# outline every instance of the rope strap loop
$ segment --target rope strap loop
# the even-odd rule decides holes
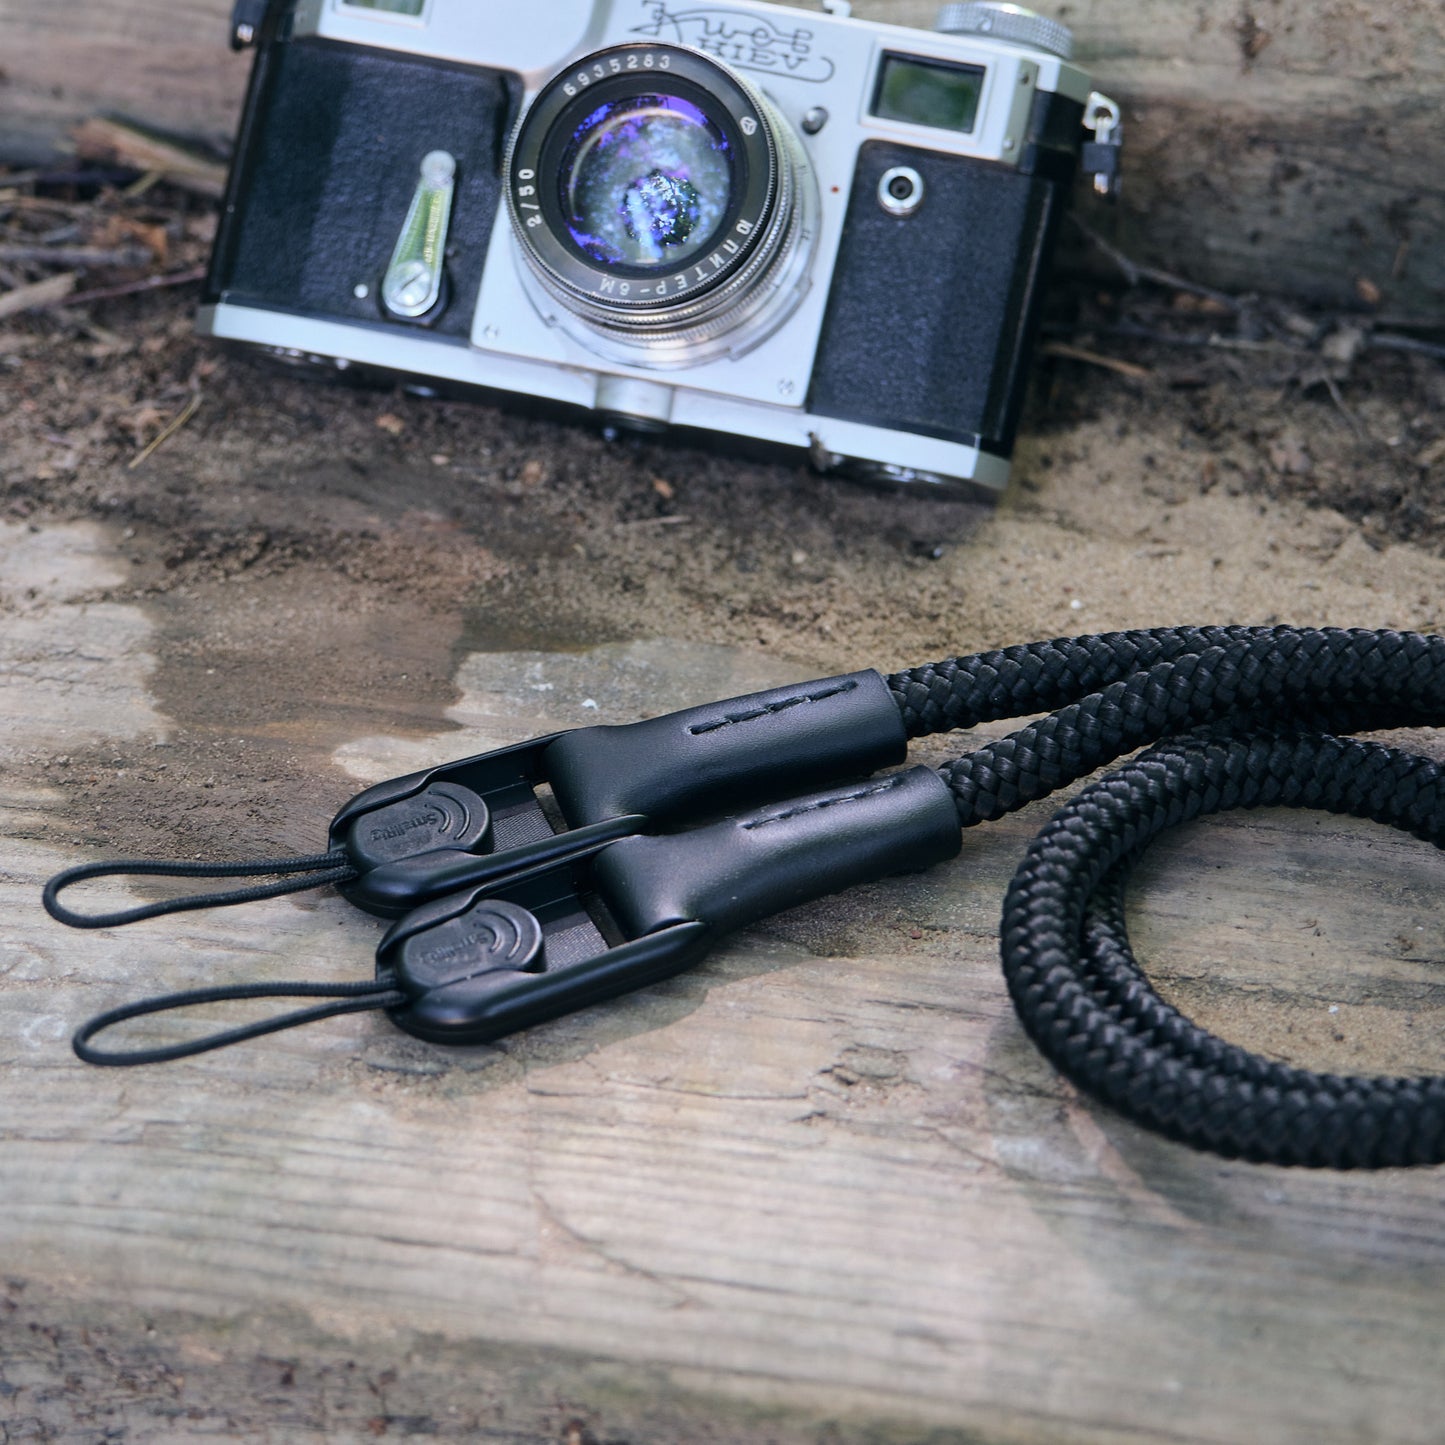
[[[78,865],[53,876],[45,885],[41,901],[51,917],[62,924],[81,929],[107,928],[174,913],[261,900],[332,883],[345,883],[357,875],[341,850],[311,856],[232,863],[202,863],[175,861],[121,860]],[[276,881],[237,889],[194,894],[107,913],[91,914],[79,913],[58,902],[61,891],[84,880],[108,876],[154,876],[211,878],[283,875]]]
[[[373,980],[333,984],[313,982],[254,983],[181,991],[125,1005],[97,1015],[76,1031],[72,1041],[75,1054],[86,1063],[105,1066],[129,1066],[177,1060],[256,1037],[342,1014],[396,1006],[405,1002],[407,996],[393,987],[389,978],[383,976]],[[321,997],[337,1001],[282,1014],[176,1045],[117,1051],[96,1049],[90,1041],[102,1031],[132,1018],[186,1007],[227,1001],[279,997]]]
[[[1430,759],[1335,734],[1370,728],[1445,725],[1445,638],[1390,631],[1228,627],[1163,629],[1040,642],[914,668],[888,679],[911,736],[1054,708],[1047,716],[940,767],[964,827],[1004,816],[1145,745],[1149,750],[1089,785],[1038,834],[1009,888],[1001,931],[1003,972],[1023,1027],[1048,1058],[1077,1085],[1150,1129],[1228,1157],[1310,1167],[1365,1168],[1445,1162],[1445,1077],[1343,1077],[1288,1067],[1225,1043],[1183,1017],[1155,994],[1128,946],[1122,894],[1130,870],[1151,838],[1167,826],[1224,809],[1276,805],[1316,808],[1378,820],[1445,847],[1445,769]]]
[[[1073,1081],[1133,1119],[1172,1138],[1233,1158],[1335,1169],[1445,1163],[1445,1077],[1342,1076],[1316,1073],[1250,1054],[1196,1026],[1156,994],[1130,950],[1124,918],[1124,882],[1150,840],[1167,827],[1221,810],[1272,805],[1310,807],[1384,822],[1441,846],[1445,841],[1445,771],[1428,759],[1360,740],[1309,734],[1243,737],[1221,732],[1169,740],[1093,783],[1057,813],[1032,842],[1007,894],[1000,938],[1006,981],[1024,1027],[1047,1057]]]

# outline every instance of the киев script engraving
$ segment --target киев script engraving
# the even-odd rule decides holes
[[[831,60],[813,52],[813,31],[800,27],[785,30],[771,20],[715,7],[696,7],[672,11],[664,0],[643,0],[650,18],[631,32],[654,38],[664,38],[705,52],[740,68],[788,76],[815,83],[824,83],[831,79],[836,68]]]

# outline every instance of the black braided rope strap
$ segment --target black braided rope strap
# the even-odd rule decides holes
[[[1280,805],[1321,808],[1390,823],[1438,844],[1445,842],[1445,797],[1441,769],[1431,761],[1361,741],[1306,735],[1276,738],[1179,739],[1161,745],[1092,784],[1057,814],[1033,842],[1007,893],[1002,928],[1002,951],[1007,985],[1026,1030],[1050,1060],[1075,1083],[1141,1123],[1196,1147],[1257,1161],[1332,1168],[1367,1168],[1445,1162],[1445,1078],[1346,1077],[1308,1072],[1263,1059],[1201,1030],[1156,995],[1131,953],[1124,923],[1123,888],[1131,867],[1151,837],[1179,822],[1229,808]]]
[[[1445,1162],[1445,1078],[1352,1078],[1288,1068],[1225,1043],[1195,1026],[1156,996],[1129,950],[1123,919],[1123,885],[1142,848],[1162,828],[1221,809],[1279,804],[1325,809],[1383,821],[1445,846],[1445,803],[1439,766],[1427,759],[1318,730],[1445,723],[1445,639],[1396,632],[1223,628],[1162,630],[1035,644],[916,669],[889,679],[912,734],[1053,706],[1059,711],[942,768],[964,826],[1002,816],[1147,743],[1168,739],[1086,788],[1038,835],[1009,890],[1001,933],[1004,974],[1025,1029],[1062,1073],[1137,1121],[1197,1147],[1262,1162],[1344,1168]]]

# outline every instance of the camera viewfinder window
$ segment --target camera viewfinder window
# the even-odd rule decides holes
[[[871,112],[880,118],[966,133],[974,128],[985,73],[984,68],[931,61],[885,53]]]
[[[422,15],[425,5],[425,0],[342,0],[344,8],[368,10],[394,15],[418,18]]]

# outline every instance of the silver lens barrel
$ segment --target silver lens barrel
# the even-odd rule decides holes
[[[563,326],[597,353],[643,366],[684,365],[754,345],[789,315],[803,287],[815,225],[806,224],[817,207],[815,182],[800,143],[764,96],[736,74],[699,53],[661,45],[628,44],[587,56],[547,85],[520,122],[504,164],[510,216],[526,264]]]

